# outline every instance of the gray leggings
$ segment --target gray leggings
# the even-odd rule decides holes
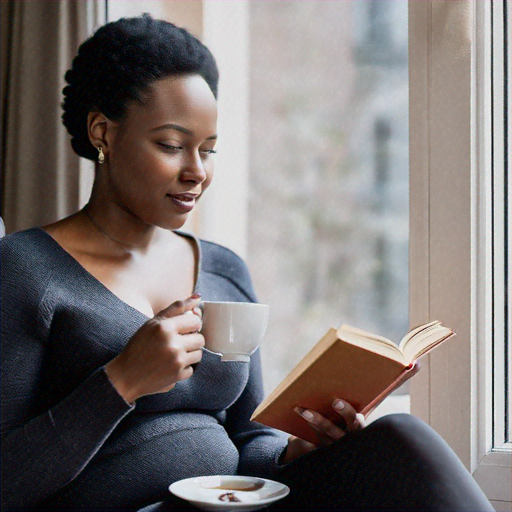
[[[470,511],[481,512],[494,510],[472,477],[445,441],[430,427],[413,416],[404,414],[393,414],[377,420],[361,431],[349,434],[330,446],[318,449],[285,466],[273,479],[286,484],[292,489],[287,498],[272,505],[268,510],[363,510]],[[143,512],[155,512],[192,509],[188,504],[172,496],[168,501],[144,507]]]

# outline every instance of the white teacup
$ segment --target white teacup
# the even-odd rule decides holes
[[[237,302],[225,302],[203,301],[201,305],[203,312],[203,326],[201,332],[205,339],[205,346],[209,351],[220,354],[222,361],[250,361],[250,355],[257,350],[261,343],[266,330],[269,312],[269,306],[264,304]]]

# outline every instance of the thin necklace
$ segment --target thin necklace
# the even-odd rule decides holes
[[[131,249],[139,247],[143,247],[143,244],[139,245],[133,244],[128,244],[115,239],[102,229],[96,222],[91,215],[89,211],[88,205],[86,205],[83,210],[91,223],[97,230],[99,232],[107,238],[125,249]]]

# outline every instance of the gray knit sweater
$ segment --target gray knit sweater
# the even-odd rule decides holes
[[[2,341],[1,365],[2,510],[37,508],[54,509],[133,510],[167,497],[169,484],[181,478],[205,474],[244,474],[270,476],[278,469],[277,461],[286,443],[286,436],[249,421],[251,413],[263,397],[259,353],[253,356],[250,364],[239,362],[222,363],[219,356],[207,351],[193,376],[179,383],[168,393],[142,397],[133,408],[117,393],[104,372],[104,365],[121,351],[129,339],[149,318],[118,298],[89,273],[43,230],[36,228],[4,237],[0,242],[1,258]],[[247,268],[239,257],[227,249],[212,243],[200,241],[201,256],[196,290],[207,300],[255,301]]]

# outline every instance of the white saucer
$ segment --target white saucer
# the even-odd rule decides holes
[[[257,510],[288,495],[290,489],[285,485],[268,479],[240,476],[218,475],[212,476],[194,477],[178,481],[170,485],[169,489],[171,493],[189,502],[193,505],[203,510],[214,511],[229,511],[234,510],[239,512]],[[240,501],[229,501],[230,497],[235,499]],[[226,501],[221,500],[222,495]]]

